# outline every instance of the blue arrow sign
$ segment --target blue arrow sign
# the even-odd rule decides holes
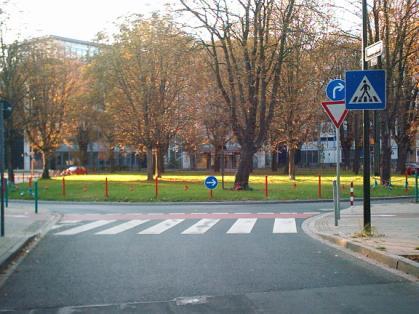
[[[214,176],[210,176],[206,177],[206,178],[204,182],[205,186],[209,189],[211,189],[211,190],[216,188],[218,184],[218,181],[216,177]]]
[[[362,71],[348,71],[345,73],[346,89],[345,101],[346,105],[346,109],[353,110],[382,110],[386,108],[386,72],[383,70],[366,70]]]
[[[344,100],[345,98],[345,81],[344,81],[340,79],[334,79],[336,80],[331,80],[328,84],[326,88],[326,94],[329,99],[333,101],[337,101]]]

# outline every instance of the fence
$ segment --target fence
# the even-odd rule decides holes
[[[250,183],[251,191],[233,191],[233,182],[230,178],[226,184],[226,189],[222,189],[220,183],[218,188],[212,192],[207,190],[199,180],[192,181],[170,177],[160,179],[156,177],[153,182],[141,181],[116,181],[112,178],[110,179],[106,176],[102,176],[100,180],[92,181],[77,181],[75,177],[68,178],[64,177],[51,180],[43,180],[39,181],[39,198],[55,200],[120,201],[179,201],[183,200],[187,201],[194,200],[199,201],[211,199],[218,200],[283,200],[288,199],[292,200],[301,199],[332,199],[332,182],[334,177],[320,175],[314,176],[301,176],[296,180],[291,180],[283,176],[269,175],[252,177]],[[383,185],[379,177],[371,177],[371,197],[396,196],[415,196],[416,191],[415,186],[415,177],[394,177],[392,182]],[[341,177],[341,184],[340,189],[342,202],[353,205],[355,196],[362,197],[362,181],[360,177]],[[34,199],[34,183],[38,181],[32,177],[22,176],[21,183],[12,188],[11,193],[13,198]]]

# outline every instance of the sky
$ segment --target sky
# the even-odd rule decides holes
[[[148,15],[154,11],[164,11],[166,3],[173,3],[177,1],[173,0],[118,0],[114,1],[110,0],[8,0],[8,4],[2,6],[9,16],[7,23],[9,29],[5,37],[17,39],[22,39],[46,35],[56,35],[83,40],[92,40],[99,31],[106,30],[112,31],[112,24],[116,21],[118,17],[130,15],[134,13]]]
[[[89,41],[94,39],[96,34],[101,31],[106,31],[112,33],[116,30],[112,25],[119,17],[134,14],[150,15],[154,11],[164,11],[167,3],[179,6],[179,0],[0,0],[1,9],[7,12],[9,19],[6,24],[9,28],[4,36],[8,42],[47,35],[55,35]],[[344,14],[337,14],[342,23],[347,23],[346,19],[353,19],[352,15]],[[333,0],[336,5],[344,7],[348,0]],[[1,4],[8,1],[7,5]]]

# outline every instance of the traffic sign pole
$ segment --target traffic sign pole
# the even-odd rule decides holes
[[[364,131],[363,138],[364,155],[363,184],[363,189],[364,195],[363,202],[364,216],[363,214],[364,222],[364,229],[367,233],[371,233],[371,216],[370,193],[370,158],[369,129],[370,125],[369,112],[368,110],[363,110],[363,127]],[[362,0],[362,26],[363,24],[362,33],[362,70],[368,70],[368,64],[365,58],[365,49],[367,46],[367,21],[368,17],[367,6],[367,0]]]
[[[5,225],[4,198],[4,143],[4,102],[1,102],[0,105],[0,180],[1,184],[0,195],[0,214],[1,218],[0,227],[0,233],[1,237],[4,237],[5,233]]]
[[[335,215],[337,216],[336,219],[340,219],[340,128],[336,126],[336,210]]]

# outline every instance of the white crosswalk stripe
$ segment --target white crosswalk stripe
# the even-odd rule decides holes
[[[100,235],[112,235],[121,233],[125,231],[133,228],[137,226],[145,223],[149,221],[150,220],[131,220],[124,223],[118,225],[109,229],[104,230],[97,233],[95,234]]]
[[[189,228],[182,232],[182,234],[202,234],[206,232],[218,222],[221,220],[219,219],[201,219],[200,221],[193,225]]]
[[[273,233],[297,233],[296,222],[294,218],[276,218],[274,224]]]
[[[137,234],[141,234],[146,235],[160,234],[168,230],[178,224],[185,220],[183,219],[169,219],[142,231]]]
[[[109,224],[115,221],[116,220],[99,220],[81,226],[75,227],[55,234],[58,235],[73,235],[77,234],[90,230]]]
[[[206,233],[220,221],[228,221],[232,223],[231,227],[225,232],[228,234],[251,234],[258,219],[259,218],[239,218],[235,220],[228,218],[202,218],[181,232],[181,234],[188,235],[201,235]],[[169,219],[156,221],[148,219],[135,219],[126,221],[119,221],[119,224],[95,233],[97,235],[116,235],[132,229],[145,223],[152,221],[153,225],[139,232],[140,235],[156,235],[161,234],[179,224],[190,219]],[[75,235],[113,223],[119,220],[98,220],[91,222],[87,222],[73,226],[69,229],[54,234],[56,235]],[[272,234],[286,234],[297,233],[296,218],[274,218]],[[52,230],[65,227],[70,227],[69,224],[61,224],[52,228]]]
[[[252,230],[257,220],[256,218],[244,218],[240,219],[237,219],[237,220],[227,232],[229,234],[242,234],[251,233]]]

